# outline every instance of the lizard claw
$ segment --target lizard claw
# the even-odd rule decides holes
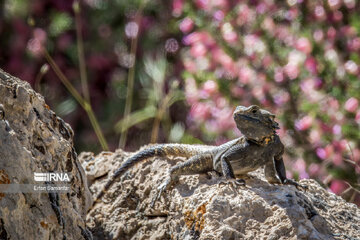
[[[237,185],[238,186],[245,186],[246,184],[245,180],[243,179],[225,179],[227,180],[222,180],[218,183],[219,185],[226,184],[231,184],[231,187],[232,185],[235,189]]]
[[[155,197],[153,198],[151,202],[150,207],[153,208],[153,205],[154,207],[156,201],[159,200],[163,192],[167,190],[171,184],[169,183],[171,183],[171,179],[170,178],[166,180],[157,188],[157,193]]]
[[[302,190],[306,192],[306,190],[309,188],[307,187],[308,186],[302,185],[291,179],[285,179],[283,183],[284,184],[288,185],[292,185],[296,187],[298,190]]]

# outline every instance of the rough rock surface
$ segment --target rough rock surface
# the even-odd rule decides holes
[[[198,175],[186,176],[181,177],[180,182],[173,190],[166,192],[152,209],[150,203],[156,192],[156,187],[168,176],[167,171],[171,165],[183,160],[179,158],[167,159],[157,158],[138,164],[119,179],[102,199],[102,203],[97,204],[87,215],[87,225],[96,239],[253,239],[360,239],[360,210],[356,205],[348,203],[341,198],[327,191],[313,180],[302,180],[301,184],[307,185],[309,189],[305,192],[299,191],[292,186],[271,185],[266,182],[261,169],[250,174],[246,181],[246,187],[238,186],[234,187],[229,184],[219,184],[219,177],[215,176]],[[82,153],[79,158],[89,178],[93,183],[90,188],[94,196],[101,188],[107,179],[106,172],[113,172],[129,154],[118,149],[115,153],[104,152],[95,157],[92,153]]]
[[[91,196],[87,186],[85,174],[78,160],[72,142],[73,132],[69,125],[55,115],[45,103],[44,98],[32,90],[29,84],[11,76],[0,69],[0,101],[5,111],[0,110],[0,184],[37,184],[34,180],[34,172],[44,173],[49,172],[63,172],[70,173],[70,185],[71,191],[67,193],[0,193],[0,239],[91,239],[91,233],[86,229],[85,220],[86,212],[91,203]]]

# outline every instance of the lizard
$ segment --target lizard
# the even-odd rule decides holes
[[[188,160],[170,168],[169,172],[169,176],[158,188],[158,193],[155,201],[159,198],[163,191],[167,190],[170,186],[174,186],[178,182],[180,175],[189,175],[206,173],[214,171],[219,175],[225,177],[227,181],[238,185],[246,183],[243,179],[236,180],[235,175],[244,175],[265,165],[264,171],[266,180],[271,184],[284,184],[293,185],[297,188],[301,188],[306,190],[306,186],[301,185],[294,180],[286,178],[285,166],[283,159],[284,147],[275,131],[279,129],[279,125],[275,120],[275,115],[268,111],[263,109],[256,105],[252,105],[248,107],[242,106],[237,106],[233,114],[234,120],[238,129],[242,132],[243,136],[230,141],[218,146],[181,144],[160,144],[149,147],[136,153],[130,157],[115,171],[95,198],[94,205],[99,202],[107,191],[121,175],[137,163],[147,160],[155,156],[165,157],[169,156],[182,157],[188,158]]]

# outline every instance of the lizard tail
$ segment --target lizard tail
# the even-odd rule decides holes
[[[161,145],[156,145],[148,148],[136,153],[125,161],[114,173],[96,197],[93,205],[101,201],[101,199],[110,187],[112,186],[116,179],[137,163],[144,161],[150,157],[159,156],[173,156],[186,157],[190,157],[195,155],[209,150],[213,148],[213,146],[199,145],[175,144],[159,144]]]

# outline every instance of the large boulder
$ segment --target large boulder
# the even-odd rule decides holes
[[[327,191],[314,180],[302,180],[301,184],[308,186],[307,192],[297,190],[294,186],[273,185],[266,182],[262,169],[249,174],[246,179],[246,186],[233,186],[229,184],[219,184],[219,177],[215,176],[200,175],[184,176],[180,178],[180,183],[172,190],[166,192],[152,209],[150,204],[156,193],[156,188],[168,175],[168,169],[177,163],[185,160],[180,158],[154,158],[136,165],[118,179],[103,198],[101,203],[96,204],[89,212],[87,218],[87,224],[96,239],[254,239],[360,239],[360,210],[356,205],[346,202],[340,197]],[[94,196],[102,187],[114,170],[131,154],[118,150],[114,153],[105,152],[96,156],[91,153],[82,153],[79,157],[91,183],[90,189]]]
[[[0,191],[0,239],[91,239],[92,237],[85,224],[85,218],[87,210],[91,204],[91,198],[84,172],[78,160],[77,155],[73,147],[73,130],[49,108],[41,95],[32,90],[29,84],[17,78],[11,76],[0,69],[0,187],[4,184],[11,184],[8,190],[22,185],[16,193],[5,193]],[[70,189],[65,193],[47,191],[43,192],[30,191],[29,187],[40,183],[35,181],[34,172],[39,173],[67,173],[71,180],[68,185]],[[56,186],[60,183],[47,181],[44,186]]]

